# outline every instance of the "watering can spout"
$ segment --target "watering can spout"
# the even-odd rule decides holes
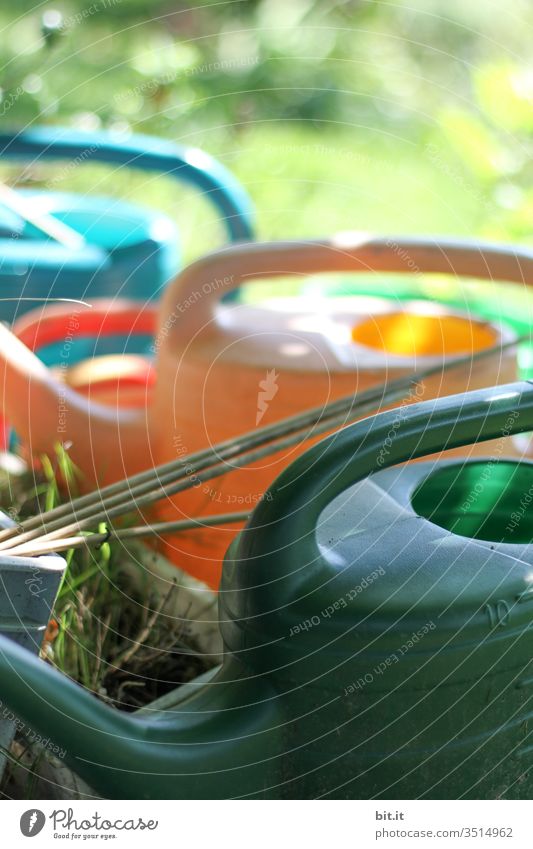
[[[84,469],[84,485],[91,485],[97,480],[93,455],[97,445],[99,457],[115,456],[117,445],[123,445],[122,456],[134,459],[125,470],[125,474],[134,474],[150,465],[149,442],[144,415],[138,410],[104,406],[82,396],[63,383],[4,325],[0,323],[0,379],[3,412],[7,421],[15,430],[33,457],[38,457],[44,454],[52,455],[56,444],[70,444],[70,455],[74,463]],[[98,470],[98,483],[105,484],[105,466]]]
[[[207,684],[198,684],[198,693],[165,711],[145,711],[143,715],[126,714],[107,706],[76,684],[6,637],[0,636],[0,696],[4,712],[9,709],[22,721],[59,747],[66,762],[100,795],[107,798],[224,798],[242,795],[262,795],[270,779],[274,783],[280,746],[278,735],[281,724],[276,693],[264,679],[246,674],[236,661],[229,663]],[[132,789],[132,779],[139,785]]]
[[[4,715],[9,710],[43,737],[51,740],[60,748],[62,757],[72,764],[81,777],[90,781],[86,764],[100,762],[105,758],[105,747],[114,747],[117,763],[126,760],[128,750],[133,744],[133,722],[129,716],[109,708],[9,639],[0,636],[0,665],[1,695]]]

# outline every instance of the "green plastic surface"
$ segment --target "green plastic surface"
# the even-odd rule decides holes
[[[221,672],[175,706],[136,716],[114,711],[6,638],[0,638],[0,699],[28,723],[67,750],[67,762],[102,796],[121,798],[531,798],[529,768],[533,755],[531,693],[533,686],[533,550],[516,535],[501,543],[457,534],[440,525],[447,523],[455,477],[466,505],[468,482],[480,479],[480,467],[470,472],[467,459],[451,465],[432,462],[387,468],[440,450],[533,429],[533,384],[522,382],[397,408],[356,423],[314,445],[279,476],[226,556],[220,593],[220,619],[226,654]],[[495,501],[493,479],[512,486],[515,498],[533,476],[530,463],[522,472],[497,455],[484,463],[489,492],[476,508],[476,521],[467,531],[478,535],[493,508],[510,510],[512,500]],[[450,489],[437,485],[443,474],[450,475]],[[494,536],[499,536],[506,512],[499,514]],[[424,487],[431,493],[421,506]]]

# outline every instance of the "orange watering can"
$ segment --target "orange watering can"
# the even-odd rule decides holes
[[[481,243],[413,238],[392,240],[345,233],[327,240],[246,244],[223,249],[190,265],[169,285],[160,304],[154,343],[156,382],[143,407],[104,404],[60,380],[4,327],[0,331],[0,357],[5,413],[32,455],[48,452],[57,440],[72,442],[71,457],[84,473],[87,486],[104,484],[236,436],[256,425],[269,423],[394,378],[467,354],[494,348],[494,352],[470,367],[439,373],[425,383],[423,399],[514,380],[516,368],[513,349],[497,350],[510,337],[507,329],[433,305],[404,302],[400,308],[387,299],[351,298],[339,308],[338,302],[311,302],[295,298],[257,304],[220,302],[224,294],[253,280],[293,275],[354,271],[442,273],[500,280],[523,281],[533,277],[533,256],[530,251]],[[295,456],[295,448],[246,469],[228,470],[228,475],[159,503],[158,519],[170,519],[250,509],[263,497],[266,487]],[[164,543],[175,563],[217,587],[223,555],[236,529],[194,529]]]
[[[153,304],[123,299],[94,299],[90,309],[63,303],[39,307],[26,313],[13,324],[12,331],[23,343],[51,368],[51,372],[58,380],[93,402],[98,402],[111,408],[115,406],[145,408],[149,403],[155,380],[155,372],[150,358],[135,353],[123,353],[132,347],[142,349],[152,343],[157,321],[157,310]],[[9,439],[6,423],[0,419],[0,433],[3,450],[8,447]],[[110,339],[115,353],[100,354],[101,348],[108,352]],[[58,440],[62,440],[63,424],[58,422]]]

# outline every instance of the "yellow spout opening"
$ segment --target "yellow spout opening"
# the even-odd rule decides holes
[[[494,345],[496,341],[496,332],[490,325],[463,317],[452,315],[429,315],[401,311],[373,316],[354,326],[352,330],[352,340],[358,344],[394,355],[411,357],[422,356],[447,356],[473,353]]]

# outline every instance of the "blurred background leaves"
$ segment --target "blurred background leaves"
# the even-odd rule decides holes
[[[156,134],[206,149],[218,156],[245,182],[257,206],[261,237],[311,236],[340,228],[388,231],[448,232],[529,241],[533,200],[530,148],[533,120],[532,3],[518,0],[497,3],[490,0],[344,0],[240,0],[196,3],[193,8],[177,0],[63,0],[41,4],[8,1],[0,12],[1,120],[6,127],[60,122],[88,129],[106,128]],[[92,186],[157,205],[175,215],[186,235],[187,257],[210,247],[207,230],[196,226],[204,211],[200,201],[175,197],[175,189],[159,180],[153,186],[130,179],[113,179],[89,165],[70,175],[68,188],[87,190]]]

